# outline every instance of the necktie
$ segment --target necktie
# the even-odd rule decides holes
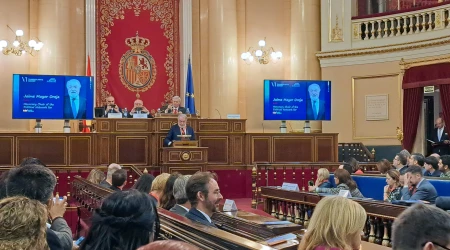
[[[178,109],[176,107],[174,110],[174,114],[177,114],[178,113]]]
[[[186,129],[182,128],[181,127],[182,135],[185,135],[185,130]]]
[[[75,101],[76,99],[77,98],[72,98],[72,104],[71,102],[72,107],[73,117],[76,118],[77,116],[78,111],[76,105]]]
[[[316,103],[318,101],[314,100],[313,103],[313,107],[314,119],[316,120],[317,119],[317,115],[319,114],[317,114]]]

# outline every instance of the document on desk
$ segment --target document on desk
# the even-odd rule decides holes
[[[291,224],[291,222],[289,221],[265,221],[267,222],[262,222],[263,225],[282,225]]]

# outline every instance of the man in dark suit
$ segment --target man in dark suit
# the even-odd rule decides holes
[[[213,175],[209,172],[198,172],[190,177],[186,185],[186,191],[188,199],[191,204],[191,208],[185,216],[191,220],[202,224],[208,226],[216,227],[214,223],[211,220],[213,213],[217,211],[217,207],[223,198],[224,197],[220,194],[220,190],[218,184]]]
[[[195,140],[195,135],[194,131],[192,127],[186,125],[187,121],[187,117],[185,114],[181,114],[179,115],[178,116],[178,122],[177,124],[172,126],[168,134],[164,140],[164,145],[165,147],[172,146],[173,142],[173,141],[182,140],[177,136],[180,135],[191,135],[190,140]]]
[[[407,172],[406,170],[406,175],[404,187],[401,191],[402,196],[401,200],[419,200],[428,202],[434,204],[437,197],[437,192],[434,186],[427,180],[423,178],[422,169],[420,166],[409,166]]]
[[[436,121],[436,127],[434,130],[432,141],[433,141],[432,145],[433,149],[433,153],[436,153],[440,155],[446,155],[450,154],[450,139],[448,134],[445,130],[445,126],[444,122],[442,118],[438,118]]]
[[[173,194],[176,201],[176,205],[169,210],[184,217],[191,207],[191,205],[187,197],[186,190],[186,186],[187,182],[191,176],[192,175],[185,175],[177,178],[174,183],[173,190]]]
[[[126,184],[127,177],[127,173],[125,169],[119,169],[113,173],[112,176],[112,184],[109,188],[112,190],[117,191],[121,191]]]
[[[105,112],[105,117],[109,116],[108,115],[108,113],[122,113],[122,112],[121,108],[116,105],[115,102],[115,98],[112,96],[108,96],[106,99],[106,105],[104,106]]]
[[[162,107],[161,112],[168,113],[178,114],[181,113],[186,114],[186,109],[187,108],[179,106],[181,105],[181,98],[178,96],[174,96],[172,99],[172,104]]]
[[[309,85],[308,89],[309,95],[309,99],[307,99],[306,106],[306,120],[325,120],[325,101],[319,99],[321,90],[319,85],[314,83],[310,85]]]
[[[76,79],[72,79],[66,82],[66,87],[69,95],[65,97],[64,102],[64,119],[86,119],[86,99],[80,96],[81,83]]]

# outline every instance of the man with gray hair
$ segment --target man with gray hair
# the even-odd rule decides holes
[[[308,86],[308,93],[309,93],[306,105],[306,119],[309,120],[324,120],[325,118],[325,101],[321,99],[320,100],[320,95],[321,89],[318,83],[313,83]]]
[[[183,135],[190,136],[188,140],[195,140],[195,134],[193,128],[187,125],[187,116],[184,114],[179,114],[178,117],[178,123],[172,126],[168,134],[164,140],[164,147],[167,147],[172,146],[174,141],[178,141],[183,139],[178,135]]]
[[[187,108],[179,106],[181,105],[181,98],[178,96],[174,96],[172,99],[172,103],[168,105],[164,112],[166,113],[179,114],[183,113],[184,114],[186,113],[186,109]]]
[[[176,205],[169,210],[184,217],[191,207],[191,205],[188,199],[186,192],[186,184],[191,176],[192,175],[185,175],[177,178],[174,183],[173,192],[174,197],[176,201]]]
[[[112,185],[112,177],[114,173],[115,172],[120,169],[122,168],[119,164],[113,163],[108,166],[107,177],[102,181],[101,181],[99,185],[105,188],[110,189]]]
[[[72,79],[66,82],[67,94],[64,99],[64,119],[86,119],[86,98],[80,96],[81,82],[77,79]]]

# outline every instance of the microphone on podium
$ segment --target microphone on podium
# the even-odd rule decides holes
[[[215,109],[215,112],[216,110],[219,115],[220,120],[221,119],[221,115],[218,109]]]
[[[265,133],[264,123],[262,123],[263,134],[264,133]]]

